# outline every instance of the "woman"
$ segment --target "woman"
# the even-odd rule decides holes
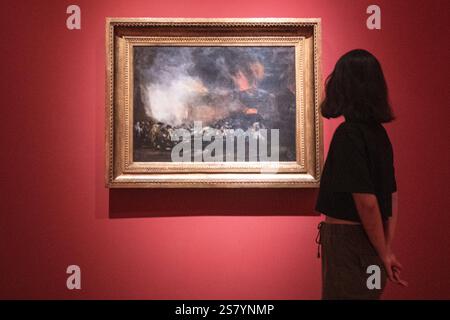
[[[336,129],[332,139],[322,175],[316,209],[327,217],[319,225],[318,242],[322,250],[322,299],[379,299],[386,283],[386,278],[397,284],[408,285],[399,277],[402,267],[391,250],[397,219],[397,192],[393,161],[393,150],[388,136],[382,124],[394,119],[388,99],[388,90],[380,64],[372,54],[364,50],[353,50],[341,57],[326,82],[326,96],[321,105],[322,115],[326,118],[344,117],[345,121]]]

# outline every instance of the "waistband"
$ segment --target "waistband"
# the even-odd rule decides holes
[[[341,224],[327,223],[323,221],[319,223],[318,228],[319,230],[323,228],[330,232],[337,233],[344,233],[348,234],[350,232],[354,232],[358,233],[360,232],[364,233],[365,232],[363,227],[362,224]]]
[[[317,254],[317,258],[320,258],[321,240],[321,232],[325,232],[332,235],[342,235],[349,236],[347,235],[365,236],[365,231],[362,224],[342,224],[326,223],[324,220],[317,225],[318,230],[315,242],[318,246]]]

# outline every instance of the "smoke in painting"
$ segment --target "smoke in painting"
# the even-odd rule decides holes
[[[295,161],[296,104],[295,87],[295,50],[293,46],[135,46],[133,56],[134,80],[133,123],[134,139],[133,160],[140,162],[162,162],[171,161],[171,150],[177,142],[171,140],[171,133],[178,128],[182,128],[194,134],[194,121],[201,121],[204,130],[213,129],[225,136],[229,134],[235,134],[237,129],[256,131],[263,129],[279,129],[279,161]]]

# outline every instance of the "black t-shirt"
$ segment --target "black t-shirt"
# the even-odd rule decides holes
[[[336,129],[331,142],[327,158],[324,165],[316,207],[317,211],[334,218],[359,222],[360,219],[351,193],[370,193],[376,195],[383,220],[388,219],[392,214],[392,193],[397,190],[393,161],[393,153],[392,146],[386,131],[380,123],[366,123],[345,121]]]

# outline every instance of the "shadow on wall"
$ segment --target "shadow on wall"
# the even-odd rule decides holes
[[[317,189],[109,189],[109,218],[167,217],[176,216],[190,216],[203,215],[219,216],[228,215],[267,216],[272,215],[277,216],[281,215],[310,216],[319,215],[314,211]]]

